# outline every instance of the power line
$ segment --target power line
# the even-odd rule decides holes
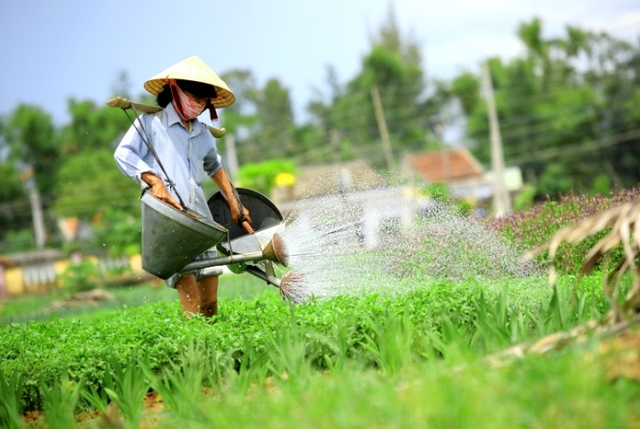
[[[537,151],[525,156],[518,158],[511,158],[510,163],[514,165],[519,165],[556,158],[561,156],[574,155],[577,153],[592,151],[606,147],[612,146],[635,139],[640,138],[640,129],[636,129],[616,136],[606,137],[601,139],[578,143],[541,151]]]

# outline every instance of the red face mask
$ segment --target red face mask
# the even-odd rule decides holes
[[[175,80],[169,80],[170,89],[172,94],[172,103],[179,115],[184,120],[191,120],[196,118],[207,108],[210,103],[208,101],[202,104],[192,99],[180,89]]]

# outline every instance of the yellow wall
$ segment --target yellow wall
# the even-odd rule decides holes
[[[7,287],[7,291],[8,295],[16,295],[24,293],[23,275],[20,267],[5,268],[5,278]]]
[[[59,260],[54,262],[54,270],[58,281],[50,285],[30,288],[27,291],[24,284],[24,280],[22,268],[17,266],[4,269],[7,288],[7,293],[9,296],[22,294],[29,291],[42,290],[42,288],[51,288],[60,283],[59,279],[70,263],[70,261],[65,259],[66,260]],[[134,255],[129,257],[130,263],[133,273],[142,277],[149,276],[151,275],[142,269],[142,259],[141,255]],[[91,256],[85,259],[97,264],[99,260],[95,257]]]

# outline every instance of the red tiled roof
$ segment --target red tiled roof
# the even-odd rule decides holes
[[[455,149],[437,152],[409,155],[407,157],[408,164],[428,182],[432,183],[437,182],[446,182],[478,177],[483,175],[483,168],[467,149]]]

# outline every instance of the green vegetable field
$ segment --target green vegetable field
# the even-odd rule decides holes
[[[48,313],[37,310],[56,297],[48,296],[13,299],[0,312],[0,428],[171,428],[252,427],[339,428],[360,427],[393,428],[633,428],[640,422],[640,337],[633,325],[617,336],[583,328],[603,319],[612,306],[603,292],[601,271],[582,277],[565,266],[554,288],[549,287],[545,271],[523,277],[505,275],[495,278],[480,276],[453,279],[390,274],[380,292],[310,300],[294,307],[280,298],[278,291],[242,274],[222,277],[219,315],[212,320],[198,317],[185,320],[173,291],[148,285],[110,289],[117,299],[98,307],[85,307]],[[632,276],[622,278],[621,297],[633,286]],[[550,218],[542,216],[540,222],[547,224]]]

